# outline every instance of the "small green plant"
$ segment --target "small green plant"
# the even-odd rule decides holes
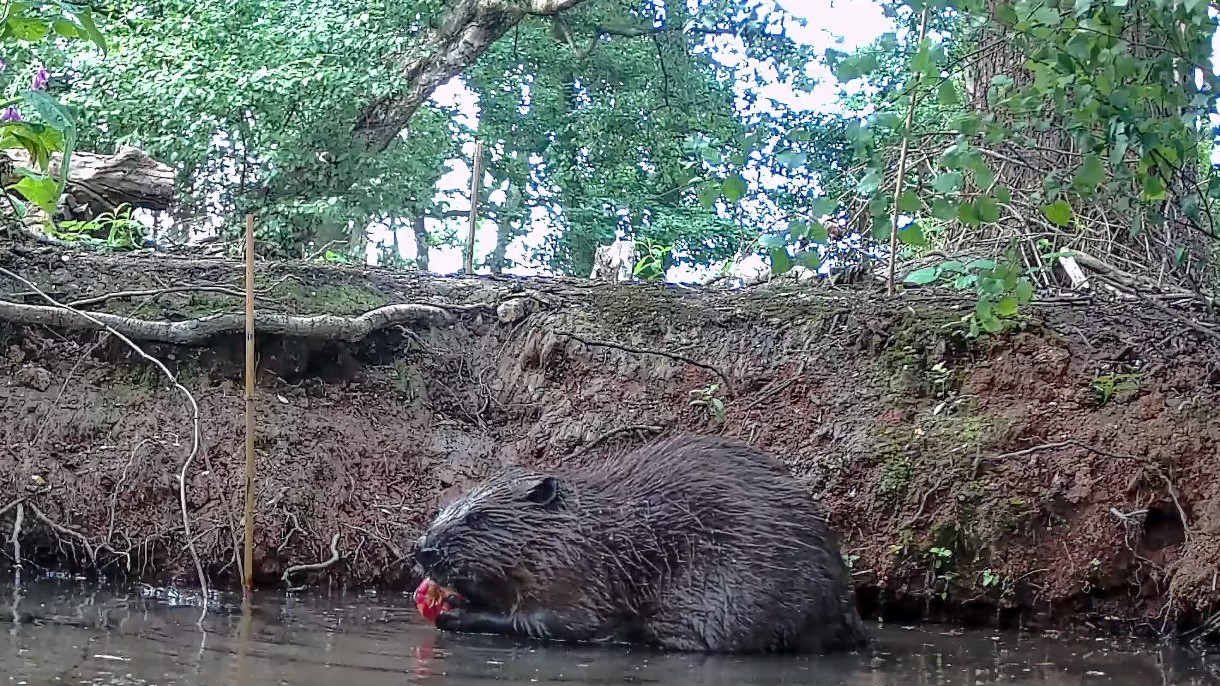
[[[953,551],[942,547],[931,547],[928,552],[932,559],[933,569],[939,570],[952,564],[953,558]]]
[[[899,542],[895,544],[890,544],[889,549],[890,553],[897,556],[907,553],[913,544],[914,540],[914,533],[909,529],[902,529],[899,533]]]
[[[1137,390],[1140,386],[1141,374],[1137,373],[1111,373],[1095,376],[1092,385],[1095,401],[1098,406],[1106,406],[1118,393]]]
[[[725,418],[725,404],[723,400],[716,396],[720,388],[720,383],[715,383],[708,386],[690,391],[690,405],[704,407],[710,417],[713,424],[720,424]]]
[[[1035,291],[1033,281],[1025,274],[1016,254],[1009,252],[1004,260],[978,259],[966,263],[950,260],[911,272],[904,281],[917,285],[928,285],[939,281],[959,290],[973,290],[978,298],[974,310],[952,326],[965,325],[968,337],[975,338],[983,332],[995,334],[1015,326],[1020,308],[1032,301]]]
[[[143,246],[147,231],[147,227],[137,220],[131,218],[132,207],[125,203],[109,211],[101,214],[89,221],[62,221],[58,226],[47,230],[53,237],[66,242],[79,242],[102,246],[114,251],[135,249]]]
[[[934,397],[939,398],[944,398],[948,393],[953,377],[953,371],[945,367],[943,362],[938,361],[927,372],[928,380],[932,387]]]
[[[856,554],[847,554],[843,556],[845,564],[849,570],[854,570],[855,564],[860,558],[860,555]]]
[[[982,575],[982,585],[986,588],[992,588],[1000,586],[1002,582],[1002,578],[991,569],[988,568],[983,570]]]
[[[666,265],[672,254],[673,246],[652,241],[651,239],[642,239],[636,242],[637,247],[643,251],[643,255],[637,260],[633,270],[633,276],[649,281],[662,280],[666,275]]]

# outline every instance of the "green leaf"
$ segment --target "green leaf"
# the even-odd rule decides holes
[[[60,169],[59,185],[57,194],[62,194],[66,185],[76,138],[75,126],[71,115],[63,105],[53,97],[41,91],[26,90],[22,92],[22,98],[33,105],[40,116],[49,126],[59,131],[63,135],[62,158],[59,165]]]
[[[107,43],[104,37],[98,29],[93,19],[91,9],[85,8],[80,12],[79,16],[82,25],[86,30],[87,34],[90,38],[99,48],[105,54],[108,50]]]
[[[831,198],[824,197],[815,199],[809,202],[806,207],[808,214],[812,216],[818,217],[831,214],[837,209],[837,204],[835,200]]]
[[[920,285],[926,285],[932,283],[939,277],[938,267],[927,267],[912,272],[905,277],[904,282]]]
[[[961,188],[964,178],[962,172],[948,172],[937,175],[933,180],[931,185],[934,190],[941,193],[949,193],[957,191]]]
[[[940,104],[947,107],[957,106],[960,102],[960,97],[954,84],[950,80],[946,79],[939,86],[937,92],[937,97]]]
[[[817,250],[806,250],[801,252],[796,256],[795,261],[798,265],[814,271],[820,270],[822,263],[822,258]]]
[[[996,307],[996,313],[1001,317],[1011,317],[1017,314],[1019,307],[1017,298],[1014,296],[1006,296],[999,301]]]
[[[713,181],[708,181],[703,184],[699,190],[698,195],[701,204],[707,209],[712,209],[721,194],[721,185]]]
[[[986,331],[993,334],[1001,332],[1003,329],[1003,324],[996,316],[990,316],[992,317],[980,319],[980,326]]]
[[[858,194],[866,196],[871,195],[877,191],[883,181],[883,176],[879,170],[871,169],[859,183],[856,190]]]
[[[973,203],[964,203],[959,208],[957,219],[968,226],[977,226],[980,222],[975,204]]]
[[[1105,179],[1105,170],[1099,157],[1095,154],[1089,153],[1085,157],[1080,169],[1075,176],[1074,182],[1078,189],[1088,192],[1094,191]]]
[[[59,195],[58,184],[54,179],[41,175],[27,174],[12,187],[29,201],[34,203],[50,216],[55,213]]]
[[[975,184],[979,190],[984,191],[990,188],[995,179],[995,175],[992,169],[980,158],[975,159],[969,166],[973,174]]]
[[[942,263],[939,269],[943,272],[959,273],[964,270],[964,266],[960,261],[954,260],[950,260]]]
[[[999,207],[995,199],[990,197],[980,197],[974,201],[975,212],[979,219],[983,223],[997,223],[1000,219]]]
[[[825,244],[829,238],[827,226],[817,221],[813,221],[809,223],[806,235],[807,239],[815,243],[821,244]]]
[[[772,248],[769,253],[771,260],[771,271],[773,275],[782,275],[791,269],[792,263],[790,256],[785,248]]]
[[[1034,294],[1034,285],[1027,279],[1023,279],[1017,283],[1016,289],[1015,289],[1018,301],[1022,304],[1025,304],[1031,302]]]
[[[958,214],[958,203],[945,198],[937,198],[933,200],[931,212],[934,218],[944,221],[950,221],[956,218]]]
[[[28,42],[37,42],[46,38],[50,30],[50,26],[46,22],[36,19],[19,16],[10,16],[6,23],[8,28],[17,39]]]
[[[1057,26],[1062,23],[1062,19],[1058,10],[1052,7],[1043,6],[1033,12],[1030,17],[1031,20],[1037,23],[1049,26]]]
[[[1166,185],[1157,174],[1149,174],[1144,176],[1143,181],[1143,198],[1148,201],[1159,201],[1165,199],[1166,195]]]
[[[929,244],[918,222],[912,222],[899,230],[898,234],[899,240],[905,244],[917,247],[925,247]]]
[[[917,194],[913,191],[907,190],[898,199],[897,207],[900,212],[911,213],[916,212],[921,208],[922,204]]]
[[[747,189],[747,184],[744,178],[739,174],[735,173],[727,178],[723,183],[722,188],[725,197],[732,203],[737,203],[745,196]]]
[[[58,19],[53,22],[52,27],[55,32],[59,35],[68,38],[78,38],[80,35],[77,26],[73,23],[64,19]]]
[[[777,234],[765,234],[760,237],[759,244],[761,247],[769,249],[780,248],[787,246],[788,242],[784,236]]]
[[[954,281],[953,286],[960,290],[964,290],[973,286],[977,283],[978,277],[974,274],[965,274],[957,277]]]
[[[808,158],[808,154],[803,152],[798,152],[787,151],[776,154],[776,161],[782,166],[790,170],[799,168],[807,162]]]
[[[1070,206],[1065,200],[1059,200],[1042,208],[1042,212],[1047,219],[1058,227],[1065,227],[1069,225],[1073,214]]]
[[[22,99],[32,104],[42,119],[49,125],[61,131],[74,130],[74,122],[70,113],[58,100],[42,91],[26,90],[21,93]]]

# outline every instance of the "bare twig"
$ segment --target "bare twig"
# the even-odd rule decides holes
[[[732,384],[728,375],[713,365],[698,361],[686,356],[671,352],[638,348],[608,341],[587,339],[571,333],[556,332],[560,335],[570,338],[590,347],[604,347],[616,349],[635,354],[646,354],[655,355],[683,362],[710,371],[719,377],[724,383],[727,391],[732,392]]]
[[[895,292],[895,268],[897,259],[898,239],[898,220],[899,206],[906,170],[908,149],[910,138],[910,132],[918,99],[918,85],[923,75],[918,74],[914,77],[916,82],[911,89],[901,144],[895,183],[894,199],[892,208],[893,220],[891,228],[890,245],[890,253],[888,257],[887,288],[887,294],[892,296]],[[928,10],[926,6],[922,12],[917,45],[921,48],[926,34],[928,15]]]
[[[331,557],[327,560],[322,562],[296,565],[286,568],[281,577],[284,584],[287,586],[291,575],[302,572],[311,571],[318,571],[326,569],[332,566],[340,561],[341,555],[337,547],[338,541],[340,537],[340,532],[336,532],[332,537],[330,544]]]
[[[20,283],[34,291],[53,306],[40,309],[71,314],[72,318],[84,319],[99,328],[104,329],[124,343],[138,355],[159,369],[169,381],[186,399],[191,409],[192,425],[192,437],[191,450],[183,462],[178,476],[180,503],[187,546],[195,566],[204,599],[209,593],[207,580],[197,552],[192,541],[186,495],[186,475],[190,466],[198,452],[202,436],[198,404],[192,394],[184,387],[161,361],[146,352],[129,338],[92,314],[66,307],[40,289],[37,285],[5,268],[0,267],[0,274]],[[198,622],[202,623],[207,611],[206,601]]]
[[[88,537],[82,533],[59,524],[52,520],[33,503],[29,503],[30,508],[35,517],[41,521],[53,530],[60,534],[74,538],[81,542],[89,556],[90,562],[96,566],[96,552]]]

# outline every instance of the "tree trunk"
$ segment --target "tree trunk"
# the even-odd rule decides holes
[[[429,271],[430,243],[430,235],[426,227],[426,216],[421,212],[415,217],[412,225],[416,246],[416,266],[419,271],[424,272]]]

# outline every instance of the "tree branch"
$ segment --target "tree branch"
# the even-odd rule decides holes
[[[528,0],[524,2],[512,2],[508,0],[459,0],[442,17],[439,28],[432,33],[430,49],[422,56],[409,59],[402,65],[404,88],[381,98],[366,107],[353,128],[353,137],[376,152],[386,149],[406,126],[413,115],[432,95],[437,89],[472,65],[498,40],[509,32],[526,16],[552,16],[572,8],[586,0]]]

